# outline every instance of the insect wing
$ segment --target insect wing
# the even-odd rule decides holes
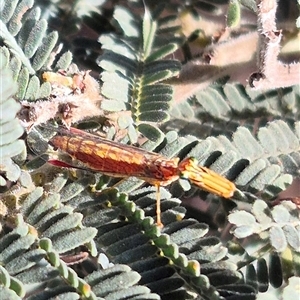
[[[62,150],[81,162],[94,171],[98,171],[110,176],[119,177],[127,177],[132,176],[140,178],[152,184],[156,184],[160,182],[164,185],[177,179],[178,177],[178,159],[167,159],[156,153],[151,152],[132,146],[118,143],[89,134],[71,127],[70,131],[63,129],[59,129],[58,134],[49,141],[51,145]]]

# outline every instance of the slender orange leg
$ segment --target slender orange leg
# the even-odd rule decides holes
[[[158,183],[155,184],[156,188],[156,210],[157,220],[156,222],[158,227],[162,228],[163,226],[163,225],[161,221],[161,207],[160,190],[160,184]]]

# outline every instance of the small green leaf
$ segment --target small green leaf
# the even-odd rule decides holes
[[[289,223],[282,228],[284,232],[288,243],[295,251],[299,252],[300,250],[300,226],[295,227],[290,225]]]
[[[271,245],[277,250],[275,251],[281,252],[285,250],[287,246],[287,241],[284,232],[280,226],[273,226],[270,230],[270,239]]]
[[[28,85],[27,86],[26,95],[25,93],[25,98],[29,100],[36,100],[38,97],[40,86],[40,81],[38,77],[36,76],[32,76],[29,81]]]
[[[271,213],[269,208],[266,202],[262,200],[258,200],[256,201],[255,201],[252,207],[252,212],[254,215],[257,221],[262,224],[267,224],[272,222]]]
[[[47,28],[47,21],[43,19],[42,19],[38,21],[37,22],[31,31],[24,47],[24,52],[26,56],[26,57],[31,58],[34,54],[41,43],[42,40]]]
[[[127,8],[120,6],[116,6],[114,12],[114,18],[118,23],[122,29],[125,34],[126,32],[126,36],[131,37],[138,37],[139,35],[139,31],[138,24],[136,18]]]
[[[280,223],[284,223],[289,222],[290,217],[290,213],[289,212],[285,207],[281,205],[276,205],[271,211],[272,218],[273,218],[275,222]]]
[[[46,238],[42,238],[41,240],[40,238],[39,244],[41,248],[45,250],[45,251],[50,253],[52,250],[52,243],[50,239]]]
[[[142,81],[144,85],[149,85],[157,83],[163,80],[165,80],[175,76],[175,74],[169,70],[163,70],[159,72],[151,75],[143,76]]]
[[[1,285],[6,286],[4,287],[9,287],[11,282],[10,280],[10,276],[6,269],[4,267],[0,266],[0,281]]]
[[[157,50],[153,52],[146,58],[145,62],[148,63],[152,62],[153,61],[157,61],[167,56],[168,55],[172,54],[178,47],[178,45],[174,43],[170,43],[168,44],[163,46]]]
[[[21,210],[22,214],[26,216],[33,210],[36,203],[40,198],[43,194],[44,191],[42,187],[36,187],[26,198],[22,205]]]
[[[75,231],[63,233],[58,236],[57,236],[52,240],[53,244],[53,248],[59,253],[63,253],[71,250],[83,245],[93,239],[97,233],[97,229],[90,227],[86,228],[83,228],[75,230]]]
[[[34,236],[30,234],[20,237],[15,241],[11,244],[4,250],[0,253],[0,258],[1,262],[6,263],[7,263],[17,256],[19,253],[29,249],[35,241],[35,236]]]
[[[159,111],[148,111],[146,112],[142,112],[137,118],[139,122],[153,122],[158,123],[166,121],[170,118],[168,113],[167,112]]]
[[[26,290],[21,281],[15,278],[11,278],[11,283],[10,287],[18,296],[22,298],[25,297],[26,291]]]
[[[20,124],[17,119],[14,119],[10,122],[4,123],[1,127],[1,131],[0,146],[2,146],[6,144],[10,144],[11,143],[21,136],[23,134],[24,130]]]
[[[241,20],[241,9],[240,4],[238,0],[230,0],[229,2],[227,14],[227,26],[231,28],[234,28],[238,26]]]
[[[13,157],[17,155],[22,152],[25,146],[24,141],[22,140],[17,140],[11,143],[12,144],[2,146],[0,149],[0,155],[2,158]]]
[[[122,40],[117,36],[113,34],[103,34],[99,39],[99,41],[102,45],[102,50],[109,50],[118,53],[120,53],[126,57],[132,60],[137,60],[137,55],[133,50],[131,46],[126,43],[122,43]]]
[[[244,169],[238,176],[235,181],[235,184],[239,186],[245,186],[257,175],[263,170],[266,168],[267,164],[267,162],[263,159],[258,159]]]
[[[117,100],[104,100],[102,101],[101,102],[101,109],[105,110],[103,111],[108,111],[113,112],[126,110],[126,106],[125,103]]]
[[[43,237],[46,237],[51,238],[56,235],[58,235],[62,232],[73,229],[79,226],[80,226],[82,219],[82,215],[78,213],[73,213],[67,215],[56,222],[54,223],[43,232]]]
[[[0,63],[0,70],[4,70],[8,66],[10,59],[10,54],[8,48],[4,46],[0,47],[0,58],[1,56]],[[1,16],[0,18],[1,20]]]
[[[38,70],[43,67],[43,66],[47,61],[57,42],[58,38],[58,33],[56,32],[52,32],[47,35],[47,36],[43,38],[42,44],[37,50],[34,56],[32,64],[33,69],[37,71]]]
[[[61,56],[56,64],[54,69],[57,70],[67,70],[70,65],[73,59],[73,55],[72,52],[68,51]]]
[[[22,300],[23,298],[24,297],[20,297],[15,293],[16,292],[12,290],[7,287],[3,286],[0,285],[0,290],[1,298],[4,300]]]
[[[138,108],[138,113],[141,113],[149,111],[168,111],[170,108],[170,103],[162,101],[160,102],[152,102],[148,101],[145,103],[141,103],[141,104]]]
[[[9,180],[13,181],[17,181],[19,178],[21,174],[21,170],[19,166],[14,163],[11,158],[3,159],[2,157],[1,161],[2,165],[1,164],[1,169],[2,171],[6,171],[6,178]],[[1,149],[0,147],[0,151],[1,153]]]
[[[20,72],[17,80],[18,86],[18,93],[17,91],[16,97],[19,99],[24,99],[27,87],[29,80],[29,74],[28,69],[23,67]]]
[[[256,224],[256,220],[253,215],[245,211],[238,211],[231,213],[228,217],[229,222],[238,226],[246,225],[251,226],[255,224]]]
[[[255,177],[250,184],[253,189],[257,191],[259,191],[263,190],[265,185],[268,184],[272,183],[281,172],[281,170],[280,166],[276,165],[271,165],[266,168]]]
[[[295,299],[299,298],[300,290],[300,280],[299,276],[293,276],[288,279],[288,285],[283,288],[282,299],[282,300],[286,300]],[[299,26],[300,28],[300,23]]]
[[[145,12],[143,22],[143,47],[144,57],[147,58],[151,52],[154,39],[157,27],[157,22],[153,20],[150,12],[146,5],[145,8]]]
[[[241,225],[243,226],[240,226],[233,231],[234,235],[238,238],[242,238],[240,239],[253,235],[254,232],[253,227],[245,225]]]
[[[138,136],[137,131],[134,125],[134,124],[130,123],[132,124],[129,124],[127,128],[128,132],[127,130],[128,134],[128,137],[131,143],[136,143],[138,140]]]
[[[146,137],[150,140],[154,142],[155,142],[162,139],[163,135],[163,132],[156,127],[153,126],[149,124],[142,123],[137,126],[137,130]]]
[[[51,92],[51,86],[50,82],[43,82],[41,85],[37,95],[37,99],[41,99],[49,97],[49,96]]]

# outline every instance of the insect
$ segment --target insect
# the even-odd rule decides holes
[[[67,153],[72,157],[82,162],[90,170],[97,171],[110,176],[119,177],[127,177],[131,176],[139,178],[157,187],[156,200],[157,225],[162,228],[160,204],[160,195],[159,190],[160,186],[166,186],[180,178],[186,178],[192,183],[204,190],[215,194],[225,198],[230,198],[233,194],[236,188],[234,184],[222,176],[205,167],[199,166],[196,158],[186,158],[180,162],[178,158],[167,158],[159,154],[147,151],[143,149],[132,146],[119,143],[105,139],[99,137],[74,128],[67,129],[59,128],[57,134],[50,141],[51,145]],[[58,166],[67,167],[70,166],[62,162],[53,162]]]

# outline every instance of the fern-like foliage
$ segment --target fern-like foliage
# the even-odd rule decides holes
[[[58,176],[52,183],[48,197],[41,189],[37,189],[25,199],[21,210],[27,221],[34,230],[39,233],[39,238],[46,237],[51,239],[53,251],[60,253],[67,253],[76,246],[85,244],[92,254],[95,250],[92,239],[97,230],[97,235],[94,241],[97,248],[107,255],[109,260],[117,264],[126,264],[141,274],[140,282],[152,291],[160,294],[163,292],[167,298],[172,296],[187,298],[189,293],[196,293],[211,298],[218,297],[226,293],[244,295],[253,294],[254,290],[250,287],[240,282],[241,278],[234,265],[228,264],[225,259],[227,251],[218,238],[206,236],[208,232],[208,226],[191,219],[178,223],[178,215],[184,216],[184,211],[179,206],[179,200],[172,199],[170,194],[163,192],[164,197],[162,207],[164,211],[163,218],[165,228],[162,235],[152,219],[155,214],[155,199],[148,196],[145,190],[136,192],[134,202],[130,201],[125,194],[120,194],[114,189],[108,189],[95,194],[90,192],[87,185],[90,180],[83,178],[73,183],[68,184],[65,176]],[[105,288],[105,282],[100,278],[92,281],[93,285],[101,282],[101,287]],[[169,286],[170,291],[163,291],[162,281]],[[227,279],[227,284],[219,283],[225,275]],[[119,280],[125,281],[125,274],[121,275]],[[97,294],[97,287],[92,287],[92,291]],[[87,278],[98,276],[95,272]],[[112,208],[105,208],[108,202]],[[162,252],[160,256],[155,255],[158,251]],[[53,263],[60,270],[61,266]],[[105,271],[108,275],[110,270]]]
[[[42,17],[48,22],[49,28],[58,32],[59,32],[59,39],[63,46],[63,50],[71,51],[73,55],[73,63],[86,66],[84,68],[98,73],[99,69],[96,60],[101,52],[101,48],[98,41],[94,38],[90,37],[91,33],[95,37],[95,33],[99,35],[109,30],[113,30],[113,27],[110,23],[111,15],[113,11],[113,7],[105,7],[105,0],[90,1],[84,0],[76,1],[71,7],[68,2],[64,0],[60,1],[49,1],[37,0],[34,4],[42,9]],[[105,13],[102,12],[103,9]]]
[[[238,238],[245,238],[257,234],[263,236],[265,242],[270,244],[277,252],[283,252],[288,247],[293,251],[299,252],[299,247],[300,247],[297,229],[299,226],[299,212],[295,204],[289,201],[283,202],[279,205],[276,205],[272,210],[268,208],[267,204],[261,200],[256,200],[252,207],[252,214],[246,212],[241,210],[237,212],[234,212],[229,215],[229,222],[236,226],[233,233]]]
[[[290,201],[284,201],[270,209],[263,200],[256,200],[253,205],[250,212],[243,210],[232,212],[229,216],[229,220],[234,226],[232,230],[235,237],[241,241],[246,238],[253,242],[247,244],[243,258],[236,263],[242,268],[246,265],[245,270],[246,282],[252,285],[258,292],[263,293],[267,291],[270,286],[274,288],[282,287],[283,283],[288,281],[291,276],[299,276],[300,269],[299,260],[299,210],[296,205]],[[236,253],[235,246],[231,244],[232,253]],[[288,299],[288,294],[290,298],[291,293],[287,291],[284,299]]]
[[[26,293],[25,285],[35,285],[36,287],[26,299],[50,299],[54,297],[66,297],[69,299],[76,299],[80,298],[91,299],[122,299],[123,295],[146,297],[150,299],[158,299],[158,296],[150,293],[149,289],[141,286],[133,286],[139,281],[139,275],[125,266],[117,265],[105,270],[95,272],[91,275],[81,278],[59,257],[59,254],[48,238],[39,238],[33,228],[23,221],[21,215],[16,219],[18,221],[16,228],[8,234],[0,237],[1,244],[0,259],[1,263],[5,268],[1,267],[1,285],[0,289],[3,299],[20,299],[24,297]],[[59,209],[56,215],[52,214],[53,220],[59,221],[63,216],[64,212],[68,214],[67,206],[64,211]],[[118,283],[120,279],[124,283],[118,288],[110,283],[114,281]],[[65,230],[67,231],[71,228],[66,223]],[[75,240],[80,236],[76,234]],[[101,282],[101,288],[99,288],[99,282]],[[31,198],[35,197],[31,194]]]
[[[182,139],[176,140],[168,146],[168,149],[174,146],[173,152],[162,152],[167,155],[178,155],[182,149],[186,155],[196,157],[202,165],[208,166],[221,174],[225,174],[234,181],[243,193],[236,193],[237,200],[252,201],[254,195],[259,193],[265,200],[274,198],[280,192],[290,185],[294,176],[298,176],[299,172],[299,165],[300,161],[298,156],[300,143],[299,138],[299,122],[295,122],[292,128],[285,121],[276,120],[259,129],[255,137],[247,127],[241,126],[234,132],[231,140],[224,135],[211,136],[201,141],[196,142],[195,138],[190,139],[190,145]]]
[[[231,1],[227,10],[227,1],[189,1],[187,5],[177,1],[165,1],[164,5],[141,1],[127,1],[124,6],[117,5],[111,6],[109,1],[90,2],[77,1],[72,10],[65,0],[42,2],[6,0],[0,6],[1,69],[0,88],[1,99],[0,142],[1,175],[0,216],[0,295],[6,299],[155,299],[260,299],[273,293],[284,300],[296,298],[295,291],[299,282],[299,210],[297,197],[283,201],[276,199],[299,175],[300,159],[299,86],[261,92],[253,90],[238,83],[229,83],[226,78],[215,77],[218,82],[198,92],[188,100],[181,99],[174,101],[177,75],[181,76],[181,64],[176,58],[180,47],[183,52],[192,44],[192,33],[183,41],[181,20],[187,11],[207,19],[227,14],[226,31],[234,38],[244,5],[251,9],[251,14],[256,11],[255,1]],[[163,229],[156,227],[156,209],[157,189],[136,178],[115,178],[81,169],[67,170],[46,164],[50,155],[68,161],[69,157],[53,151],[48,142],[53,133],[53,127],[48,125],[32,128],[27,137],[28,153],[26,162],[24,142],[20,140],[23,130],[15,116],[20,107],[12,97],[16,91],[16,99],[35,100],[46,97],[49,105],[56,99],[61,103],[70,104],[65,111],[54,111],[79,122],[78,127],[98,128],[101,121],[99,115],[103,110],[110,122],[107,137],[126,137],[121,141],[127,143],[140,141],[141,134],[148,139],[140,146],[147,150],[158,152],[165,158],[178,157],[182,159],[191,156],[198,159],[200,164],[210,168],[236,183],[237,189],[230,201],[211,195],[193,186],[184,178],[160,190]],[[40,83],[44,69],[55,71],[72,69],[77,40],[70,38],[70,32],[47,33],[47,21],[56,20],[58,29],[68,15],[75,22],[64,28],[78,34],[78,28],[93,30],[95,38],[88,37],[84,56],[92,60],[94,75],[101,80],[101,96],[96,81],[90,86],[94,92],[92,97],[86,85],[61,97],[62,93],[53,94],[53,82]],[[196,29],[200,43],[224,38],[215,32],[208,38],[204,26]],[[185,198],[192,198],[206,207],[195,211],[182,205]],[[59,38],[71,50],[56,58],[60,48],[54,48]],[[80,112],[86,111],[92,98],[94,112],[80,117]],[[48,112],[43,101],[38,101],[41,114]],[[88,3],[82,17],[79,10],[82,3]],[[90,69],[89,61],[79,60],[85,68]],[[81,123],[84,117],[93,115],[93,119]],[[76,80],[61,72],[70,81]],[[189,89],[189,82],[184,82],[185,88]],[[112,23],[106,28],[108,19]]]
[[[266,91],[262,94],[237,84],[226,84],[218,89],[214,88],[214,89],[209,88],[196,94],[197,102],[200,106],[199,111],[203,110],[202,116],[205,120],[208,118],[207,114],[218,119],[229,121],[238,117],[244,119],[257,118],[261,116],[272,116],[287,119],[292,116],[296,117],[299,116],[299,105],[298,100],[300,96],[299,93],[299,86],[292,87],[279,90],[274,90]]]
[[[299,101],[300,97],[299,86],[295,86],[282,89],[265,91],[262,93],[255,91],[236,83],[227,83],[221,85],[217,84],[200,91],[196,93],[194,97],[172,108],[171,113],[172,121],[166,124],[165,128],[169,130],[174,128],[178,128],[182,134],[192,134],[200,138],[204,138],[213,135],[225,134],[230,135],[240,124],[239,120],[243,120],[243,124],[250,130],[256,132],[257,128],[263,126],[271,119],[282,119],[290,124],[299,119],[300,113]],[[197,129],[200,124],[199,120],[201,120],[201,130]]]
[[[124,117],[118,120],[122,128],[127,128],[129,136],[132,141],[136,141],[136,130],[133,125],[138,125],[139,131],[152,140],[160,137],[160,133],[155,131],[153,127],[149,129],[149,124],[154,123],[161,123],[169,119],[168,112],[172,98],[172,90],[171,86],[161,82],[177,75],[180,69],[180,63],[176,60],[164,58],[176,50],[178,43],[178,38],[170,36],[173,32],[163,35],[162,27],[163,19],[159,19],[162,10],[159,5],[156,11],[150,12],[146,7],[143,19],[136,15],[134,15],[127,9],[123,7],[116,7],[114,13],[114,18],[118,25],[120,33],[126,33],[126,38],[116,34],[110,34],[102,35],[100,39],[104,52],[100,59],[100,65],[104,70],[101,76],[103,83],[101,93],[109,99],[102,102],[102,109],[108,111],[116,111],[127,110],[131,111],[130,117]],[[162,39],[168,42],[161,47]]]
[[[17,164],[11,159],[19,155],[21,160],[23,151],[23,159],[26,152],[24,141],[19,139],[23,132],[24,131],[16,116],[21,106],[12,97],[17,89],[17,85],[12,80],[12,73],[6,66],[6,57],[0,52],[0,61],[2,65],[0,67],[0,112],[1,110],[0,119],[0,130],[1,134],[0,153],[0,168],[1,172],[0,177],[0,186],[4,187],[9,181],[12,182],[17,181],[21,175],[21,170]]]
[[[57,42],[58,38],[57,32],[53,32],[47,33],[47,22],[40,18],[41,14],[41,10],[37,7],[33,8],[34,1],[24,1],[14,0],[12,1],[4,1],[0,8],[1,48],[6,57],[8,67],[12,70],[14,80],[18,82],[18,90],[16,94],[17,99],[35,100],[49,96],[51,88],[49,83],[42,83],[37,73],[41,69],[46,69],[47,64],[52,64],[52,59],[51,54]]]

